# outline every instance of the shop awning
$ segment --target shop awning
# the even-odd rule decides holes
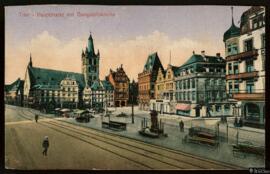
[[[77,110],[73,113],[78,114],[89,113],[89,111],[85,110]]]
[[[60,110],[62,112],[70,112],[72,110],[65,108]]]
[[[191,107],[190,104],[185,104],[181,103],[183,104],[177,104],[175,108],[177,109],[175,110],[181,110],[186,111],[190,110]]]

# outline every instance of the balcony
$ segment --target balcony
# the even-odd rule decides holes
[[[252,72],[248,72],[236,74],[226,75],[226,80],[242,79],[253,78],[258,77],[258,71],[254,71]]]
[[[227,63],[229,61],[241,60],[244,60],[250,58],[254,58],[255,56],[255,59],[258,55],[258,50],[256,49],[252,49],[254,50],[244,52],[234,55],[227,56],[226,59]]]
[[[233,95],[232,93],[232,98],[236,99],[237,100],[257,100],[262,101],[260,100],[265,100],[265,93],[234,93]]]

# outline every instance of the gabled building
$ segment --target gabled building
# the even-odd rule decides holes
[[[175,107],[176,114],[181,115],[196,117],[231,115],[230,105],[228,103],[226,95],[225,80],[225,68],[226,64],[224,59],[223,59],[218,52],[216,56],[207,56],[203,50],[201,54],[195,54],[193,51],[193,55],[181,66],[180,66],[175,74],[175,99],[177,103]]]
[[[138,96],[139,108],[143,110],[149,110],[150,108],[150,100],[155,98],[155,83],[158,75],[158,71],[160,67],[164,72],[164,69],[162,65],[158,56],[157,52],[154,53],[148,56],[147,60],[144,66],[143,72],[139,73],[138,76]]]
[[[91,102],[91,107],[97,109],[104,108],[105,96],[105,90],[102,85],[101,82],[102,81],[94,81],[90,88],[91,90],[91,98],[92,104]]]
[[[115,70],[117,71],[110,70],[110,74],[106,77],[106,80],[110,82],[114,89],[114,106],[117,107],[127,106],[129,98],[129,83],[130,81],[124,70],[122,64],[120,67]]]
[[[260,6],[253,6],[242,14],[241,19],[240,28],[234,25],[233,14],[232,17],[232,22],[231,26],[224,34],[223,40],[225,44],[226,68],[226,84],[227,92],[235,109],[239,110],[239,114],[243,119],[245,125],[250,125],[260,127],[264,127],[265,121],[265,8]]]
[[[176,113],[175,108],[175,74],[178,68],[179,67],[173,66],[169,64],[167,68],[163,73],[162,68],[159,68],[159,69],[157,77],[155,84],[155,99],[153,99],[150,101],[151,105],[151,110],[155,110],[161,113],[175,114]]]
[[[4,99],[5,103],[15,105],[23,106],[23,90],[24,80],[21,80],[19,77],[16,81],[11,84],[7,85],[4,86]]]
[[[114,88],[112,84],[107,80],[102,80],[101,83],[105,91],[105,99],[106,107],[113,107],[114,105]]]

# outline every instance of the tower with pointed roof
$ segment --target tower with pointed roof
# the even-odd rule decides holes
[[[30,58],[28,66],[32,67],[32,57],[30,52]]]
[[[91,32],[90,35],[88,39],[87,48],[86,46],[85,50],[82,50],[81,58],[82,64],[82,74],[84,75],[85,83],[86,85],[91,86],[95,81],[99,81],[99,64],[100,56],[99,49],[97,53],[95,53],[94,44]]]

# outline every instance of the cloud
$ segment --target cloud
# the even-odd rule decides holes
[[[122,64],[130,79],[134,79],[137,81],[138,74],[143,70],[143,67],[149,54],[157,51],[163,65],[166,68],[169,62],[170,50],[171,52],[171,63],[176,66],[179,66],[185,62],[192,54],[193,49],[197,53],[201,53],[201,50],[205,50],[207,54],[214,55],[220,51],[222,55],[224,51],[223,45],[217,44],[209,35],[196,40],[188,38],[171,38],[165,33],[156,30],[147,35],[142,35],[126,40],[121,39],[117,40],[112,40],[104,38],[100,38],[93,36],[96,52],[98,48],[101,54],[100,71],[100,78],[104,80],[104,76],[108,74],[110,68],[114,70]],[[33,66],[77,72],[81,72],[81,52],[87,44],[88,37],[73,38],[73,39],[66,41],[61,41],[58,37],[51,35],[48,31],[44,31],[37,35],[27,42],[16,45],[6,42],[6,58],[5,71],[6,83],[10,83],[19,77],[24,78],[25,69],[29,60],[29,54],[32,53],[33,62]]]

